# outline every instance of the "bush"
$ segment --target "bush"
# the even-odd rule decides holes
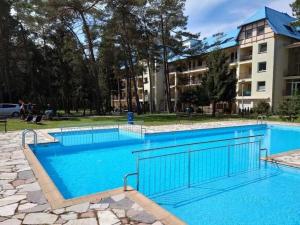
[[[268,114],[270,111],[270,104],[268,102],[264,101],[259,101],[253,109],[254,112],[258,114]]]
[[[278,113],[279,114],[281,119],[286,119],[290,121],[294,120],[296,117],[300,112],[300,96],[298,95],[294,95],[296,96],[293,96],[284,100],[279,106]]]

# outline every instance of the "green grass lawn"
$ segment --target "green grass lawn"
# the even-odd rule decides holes
[[[43,120],[41,124],[36,124],[24,122],[19,119],[8,119],[7,127],[8,131],[20,130],[29,129],[29,128],[34,129],[57,128],[71,126],[97,125],[104,125],[122,123],[126,123],[126,116],[96,116],[92,117],[75,117],[68,120],[61,120],[47,121]],[[221,116],[213,117],[206,115],[201,115],[193,116],[191,119],[187,118],[177,117],[176,114],[147,114],[145,115],[135,116],[135,120],[137,124],[152,125],[166,125],[171,124],[203,122],[218,121],[225,121],[237,119],[249,119],[248,117],[242,118],[238,116],[230,115],[225,115]],[[281,121],[279,117],[273,116],[268,118],[268,120],[273,121]],[[4,127],[0,125],[0,131],[4,131]],[[295,121],[296,122],[300,122],[300,118]]]
[[[57,128],[68,126],[77,126],[92,125],[90,124],[97,125],[113,124],[122,123],[126,123],[126,116],[95,116],[93,117],[77,117],[71,118],[67,120],[57,120],[49,121],[43,120],[41,124],[28,123],[19,119],[15,119],[11,118],[8,121],[7,127],[8,131],[20,130],[29,129],[29,128],[34,129]],[[146,115],[135,116],[135,120],[138,124],[151,125],[163,125],[183,123],[203,122],[214,121],[230,120],[231,119],[238,118],[240,117],[229,116],[215,117],[215,118],[208,116],[204,115],[194,116],[191,119],[187,118],[180,118],[173,114],[148,114]],[[0,127],[0,130],[4,130],[4,127]]]

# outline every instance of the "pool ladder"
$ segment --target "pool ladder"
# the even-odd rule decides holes
[[[257,124],[260,124],[258,123],[262,124],[266,124],[266,115],[258,115],[257,118]]]
[[[35,131],[32,129],[25,129],[22,133],[22,147],[25,148],[26,140],[26,134],[31,133],[33,133],[34,137],[34,145],[38,144],[37,143],[37,135],[36,131]]]

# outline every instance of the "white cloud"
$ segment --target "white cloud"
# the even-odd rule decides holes
[[[272,1],[268,4],[266,5],[271,8],[272,8],[281,12],[284,12],[289,14],[292,15],[292,10],[290,6],[291,3],[295,1],[293,0],[274,0]]]
[[[186,0],[185,10],[187,15],[192,17],[193,16],[200,15],[206,11],[213,8],[219,4],[220,4],[227,1],[225,0],[190,0]]]
[[[248,17],[252,15],[257,10],[264,6],[267,6],[274,9],[282,12],[286,12],[292,15],[292,12],[289,4],[295,0],[254,0],[250,1],[242,0],[186,0],[186,8],[185,13],[189,16],[188,29],[192,32],[201,32],[201,36],[204,37],[209,36],[218,32],[227,31],[236,28],[243,21]],[[218,16],[209,15],[215,10],[219,10],[220,12]],[[223,6],[228,6],[222,11],[223,8],[219,8]]]

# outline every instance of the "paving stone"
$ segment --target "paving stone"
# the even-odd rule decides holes
[[[115,201],[117,202],[125,198],[125,194],[120,194],[118,195],[112,196],[111,198]]]
[[[15,187],[25,184],[25,180],[23,180],[17,179],[19,180],[14,180],[12,183],[13,186]]]
[[[24,195],[14,195],[12,196],[11,196],[0,199],[0,206],[2,206],[18,202],[26,198],[26,196]]]
[[[54,210],[53,209],[53,213],[57,214],[61,214],[65,212],[65,208],[63,208]]]
[[[97,214],[100,225],[112,225],[117,223],[121,221],[116,217],[115,213],[114,215],[111,211],[105,210],[107,211],[98,211],[98,213]]]
[[[25,216],[25,213],[20,213],[22,214],[17,214],[12,217],[15,218],[23,220]]]
[[[13,195],[18,191],[16,190],[7,190],[3,192],[4,197],[7,197]]]
[[[35,207],[37,204],[31,203],[24,203],[26,204],[19,205],[18,210],[19,211],[23,211],[28,209],[31,208]]]
[[[6,220],[0,223],[0,225],[20,225],[21,224],[21,220],[15,219],[10,219]]]
[[[13,180],[4,179],[2,180],[0,180],[0,185],[3,185],[8,184]],[[0,176],[0,178],[1,178],[1,177]]]
[[[80,218],[90,218],[95,217],[95,212],[93,211],[87,211],[89,212],[85,212],[80,214]]]
[[[15,151],[13,152],[11,157],[13,158],[11,159],[24,159],[25,157],[24,153],[22,152],[24,151]]]
[[[138,214],[134,215],[131,217],[129,218],[131,219],[138,222],[149,223],[147,224],[151,223],[150,224],[155,222],[156,220],[156,218],[148,213],[144,211],[140,212]]]
[[[70,220],[64,225],[98,225],[97,220],[94,218],[86,218],[86,219]],[[102,225],[101,222],[100,224]]]
[[[83,203],[71,206],[66,208],[66,211],[71,212],[69,211],[73,212],[82,213],[87,211],[89,207],[89,202],[85,202],[87,203]]]
[[[36,181],[35,183],[25,184],[18,186],[17,188],[21,190],[18,192],[30,192],[37,191],[41,189],[38,183]]]
[[[41,191],[37,190],[39,191],[34,191],[28,192],[27,197],[27,201],[34,203],[43,204],[47,203],[47,201],[42,192],[43,191]]]
[[[36,212],[42,212],[46,210],[50,210],[50,205],[48,204],[44,204],[42,205],[38,205],[32,208],[27,209],[21,212],[31,213]]]
[[[123,218],[126,216],[125,210],[121,209],[112,209],[112,211],[118,216],[116,217]]]
[[[56,224],[63,224],[67,221],[62,219],[63,218],[59,218],[56,222]]]
[[[63,214],[61,216],[62,219],[67,220],[73,220],[78,218],[76,217],[78,217],[76,213],[72,212],[71,213]]]
[[[29,179],[34,177],[34,175],[32,171],[30,170],[24,170],[26,171],[22,171],[18,173],[18,179],[25,179],[23,180]]]
[[[0,207],[0,216],[12,216],[15,212],[15,211],[18,206],[18,205],[16,202],[15,204],[7,205]]]
[[[153,225],[164,225],[159,221],[157,221],[152,224]]]
[[[107,203],[99,203],[95,204],[91,204],[90,206],[90,209],[94,209],[103,210],[107,209],[109,206],[109,204]]]
[[[143,209],[139,204],[135,203],[134,203],[131,208],[134,210],[139,211],[143,211]]]
[[[2,186],[3,190],[10,190],[15,188],[10,184],[3,184]]]
[[[24,219],[23,224],[52,224],[56,221],[58,216],[53,214],[45,213],[29,213],[31,214],[27,214]]]
[[[107,204],[115,203],[115,202],[112,198],[108,197],[110,198],[105,198],[100,201],[99,203],[109,203]]]
[[[133,201],[127,198],[125,198],[120,201],[112,203],[110,205],[111,208],[121,209],[125,209],[127,210],[131,208],[134,203]]]
[[[12,180],[16,179],[17,175],[17,173],[1,173],[0,176],[2,180]]]

